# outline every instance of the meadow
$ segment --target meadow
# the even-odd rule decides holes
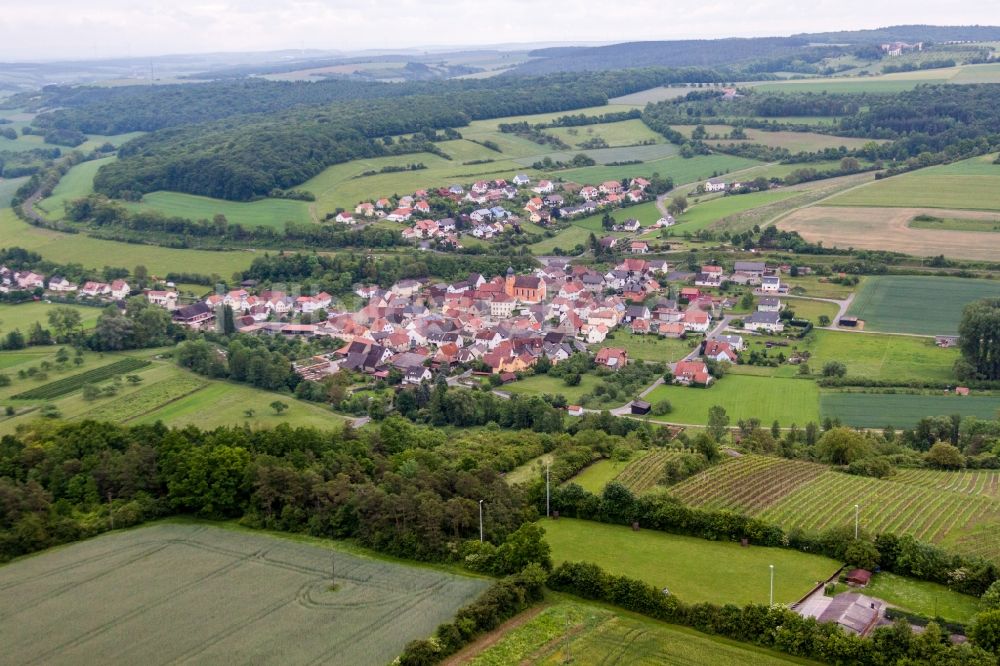
[[[39,201],[36,205],[37,209],[44,214],[47,219],[54,220],[61,220],[65,218],[65,204],[93,193],[93,180],[100,167],[116,160],[116,157],[106,157],[101,159],[85,161],[74,166],[61,178],[53,190],[52,195]]]
[[[865,321],[865,330],[928,335],[957,334],[964,306],[972,301],[997,295],[1000,290],[1000,285],[990,280],[927,276],[871,276],[865,279],[850,308],[847,313]]]
[[[792,210],[778,221],[777,226],[783,230],[796,231],[807,241],[831,247],[894,251],[917,256],[943,256],[963,260],[975,259],[988,261],[996,258],[1000,245],[1000,239],[987,225],[996,224],[996,213],[980,211],[918,208],[826,205],[827,201],[840,203],[840,198],[836,196],[815,205]],[[958,229],[953,225],[933,225],[913,224],[914,217],[927,214],[950,219],[965,225],[965,229]],[[900,204],[910,203],[908,199],[899,199]],[[861,190],[847,190],[848,195]]]
[[[676,156],[636,165],[628,165],[617,167],[597,166],[561,171],[551,174],[565,180],[583,183],[597,183],[612,179],[620,179],[624,177],[649,176],[655,172],[664,177],[671,177],[676,185],[689,184],[721,174],[731,173],[761,165],[760,161],[721,154],[698,156],[686,159]]]
[[[932,216],[922,216],[926,217],[934,217],[934,219],[911,219],[907,226],[916,229],[927,229],[951,231],[996,232],[1000,232],[1000,217],[988,217],[983,219],[969,218],[940,218]]]
[[[283,230],[286,222],[308,223],[313,221],[309,202],[283,199],[264,199],[252,202],[237,202],[172,192],[153,192],[143,196],[142,201],[137,203],[126,203],[127,207],[134,210],[156,211],[170,217],[178,217],[194,220],[212,220],[216,214],[223,214],[229,223],[252,227],[262,226]]]
[[[562,378],[546,375],[533,375],[517,381],[502,386],[500,390],[513,394],[540,395],[548,394],[553,395],[563,395],[571,405],[578,401],[583,394],[591,393],[595,387],[601,384],[602,380],[594,374],[582,374],[579,386],[568,386]]]
[[[820,410],[823,417],[838,418],[845,424],[858,427],[879,428],[889,425],[899,428],[913,427],[921,419],[928,416],[946,416],[957,414],[985,419],[995,419],[1000,409],[1000,395],[976,395],[962,396],[939,394],[904,394],[829,392],[820,395]]]
[[[724,219],[746,211],[790,198],[799,194],[799,192],[784,190],[775,190],[714,198],[693,205],[677,218],[677,226],[672,228],[673,233],[696,232],[709,227]]]
[[[596,664],[680,664],[691,666],[766,666],[808,662],[743,643],[739,643],[656,621],[639,615],[564,598],[560,598],[526,621],[515,626],[476,654],[460,654],[461,662],[476,666],[505,666],[509,664],[550,665],[573,663]]]
[[[0,236],[4,247],[18,247],[37,252],[46,259],[58,263],[81,263],[85,268],[98,269],[109,265],[131,269],[137,265],[145,265],[151,275],[162,277],[173,271],[186,271],[229,278],[233,273],[247,269],[255,255],[250,251],[221,252],[187,249],[174,249],[150,245],[133,244],[97,239],[81,234],[69,234],[32,226],[21,220],[8,208],[0,208]]]
[[[894,479],[882,480],[845,474],[819,464],[758,455],[747,455],[712,467],[672,487],[670,493],[689,505],[715,509],[730,509],[760,517],[789,529],[798,528],[814,531],[854,525],[854,504],[860,505],[860,527],[873,533],[887,532],[912,535],[919,540],[946,545],[962,552],[980,555],[1000,563],[1000,540],[983,539],[978,535],[981,528],[995,526],[1000,518],[1000,503],[995,498]]]
[[[909,612],[920,614],[926,617],[941,617],[949,621],[968,624],[981,609],[979,601],[976,597],[955,592],[940,584],[903,577],[886,572],[880,572],[873,577],[865,589],[865,594],[882,599]]]
[[[818,320],[821,315],[825,315],[833,321],[839,309],[837,305],[829,302],[812,300],[805,298],[786,297],[782,299],[787,309],[793,311],[796,318],[809,320],[818,325]]]
[[[678,361],[693,350],[687,341],[679,339],[664,338],[656,335],[635,335],[625,326],[618,329],[607,337],[604,342],[591,348],[595,352],[601,347],[615,347],[627,349],[629,361],[670,362]]]
[[[69,307],[80,313],[83,329],[93,328],[101,312],[101,308],[88,306],[76,305],[53,304],[40,301],[34,301],[20,304],[0,304],[0,336],[14,329],[18,329],[26,335],[30,326],[37,322],[44,328],[49,328],[48,314],[54,307]]]
[[[749,128],[744,130],[747,139],[736,140],[725,138],[734,128],[729,125],[710,125],[704,126],[709,137],[719,135],[719,139],[705,139],[708,143],[720,146],[731,144],[757,144],[786,149],[793,153],[804,152],[816,152],[828,148],[837,148],[844,146],[850,149],[860,148],[871,140],[869,139],[837,136],[812,132],[782,131],[771,131]],[[672,128],[686,136],[690,137],[696,125],[676,125]],[[820,168],[810,164],[798,165],[798,168],[807,167]]]
[[[864,92],[876,93],[883,92],[898,92],[912,89],[921,84],[932,84],[951,83],[955,84],[974,83],[1000,83],[1000,65],[993,63],[976,65],[963,65],[949,68],[931,69],[863,77],[841,77],[750,83],[756,90],[764,92],[815,92],[847,93]]]
[[[690,603],[704,602],[720,604],[768,603],[769,593],[769,565],[775,565],[774,598],[776,603],[793,603],[806,594],[818,581],[828,579],[841,565],[828,558],[786,549],[751,546],[747,549],[734,542],[719,542],[649,530],[633,531],[630,527],[574,519],[560,518],[542,521],[546,541],[551,545],[553,562],[557,564],[566,561],[595,563],[611,573],[640,579],[657,587],[666,588],[683,601]]]
[[[785,428],[796,422],[801,428],[806,422],[819,420],[819,390],[813,381],[789,378],[768,378],[739,375],[728,375],[707,389],[702,389],[671,385],[659,386],[644,398],[653,404],[661,400],[669,400],[674,410],[663,419],[667,421],[694,425],[707,423],[709,409],[713,406],[723,406],[733,424],[739,419],[758,418],[762,423],[769,424],[776,420]]]
[[[960,355],[957,348],[938,348],[932,339],[907,336],[887,335],[873,335],[843,331],[815,330],[808,336],[806,348],[811,354],[809,365],[814,373],[819,373],[826,362],[839,361],[846,364],[848,376],[882,380],[893,380],[902,383],[913,381],[954,381],[953,365]]]
[[[639,119],[634,119],[616,122],[574,127],[563,127],[551,128],[543,130],[545,134],[556,137],[571,146],[578,147],[580,143],[595,139],[603,139],[610,147],[633,146],[645,142],[650,142],[656,144],[662,144],[666,140],[658,133],[653,131]]]
[[[0,613],[5,619],[0,630],[6,660],[17,663],[135,663],[164,664],[187,660],[209,663],[234,662],[306,662],[387,663],[400,653],[408,641],[426,636],[484,590],[489,582],[392,562],[371,559],[347,552],[267,535],[194,524],[162,523],[137,529],[115,532],[0,566]],[[332,560],[336,562],[336,591],[329,590]]]
[[[633,454],[632,458],[624,460],[601,459],[589,465],[566,482],[574,483],[591,493],[600,494],[606,485],[613,480],[626,469],[630,460],[642,454]]]

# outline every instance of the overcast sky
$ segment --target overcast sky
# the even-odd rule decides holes
[[[5,0],[0,7],[0,59],[27,60],[151,55],[222,51],[254,51],[296,48],[352,50],[441,45],[463,45],[555,41],[616,41],[774,35],[919,23],[954,25],[1000,25],[1000,0],[966,0],[962,2],[919,0],[810,0],[807,4],[790,0],[705,0],[681,3],[652,0],[609,2],[605,0],[500,0],[495,2],[443,0]]]

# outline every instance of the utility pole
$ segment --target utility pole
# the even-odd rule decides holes
[[[546,462],[546,516],[549,517],[550,515],[550,462]]]
[[[859,539],[859,508],[860,510],[859,504],[855,504],[855,540]]]
[[[484,540],[483,517],[483,504],[484,500],[480,499],[479,502],[479,517],[480,537],[480,541],[483,542]]]
[[[769,565],[770,571],[770,598],[769,605],[772,606],[774,605],[774,570],[775,568],[773,564]]]

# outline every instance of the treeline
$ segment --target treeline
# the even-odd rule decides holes
[[[38,148],[25,151],[0,151],[0,177],[10,179],[33,175],[47,166],[51,161],[61,156],[61,150],[57,148]]]

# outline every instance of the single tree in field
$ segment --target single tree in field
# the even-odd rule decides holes
[[[289,406],[285,403],[279,400],[276,400],[270,403],[270,407],[274,410],[277,415],[281,415]]]
[[[716,441],[722,441],[728,430],[728,426],[730,421],[725,409],[717,405],[710,408],[708,415],[708,431]]]

